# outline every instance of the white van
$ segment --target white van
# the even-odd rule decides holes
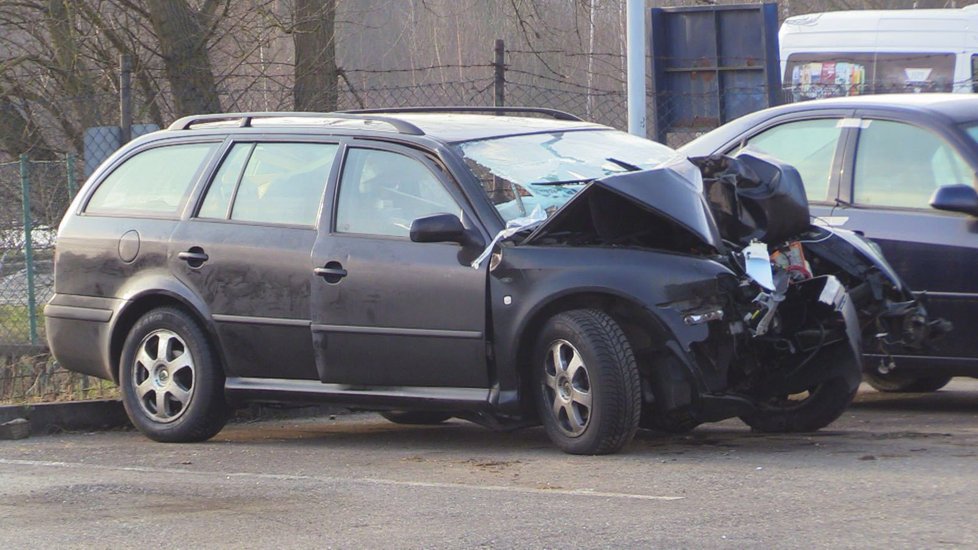
[[[786,102],[825,97],[904,92],[978,92],[978,4],[959,9],[883,10],[838,11],[797,16],[786,19],[779,32],[781,70]]]

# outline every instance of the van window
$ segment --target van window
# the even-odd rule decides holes
[[[854,203],[861,205],[929,209],[928,202],[930,197],[937,188],[945,185],[973,183],[972,170],[959,153],[938,135],[928,130],[908,124],[881,120],[866,121],[866,125],[859,133],[854,174]]]
[[[819,98],[886,93],[953,92],[955,53],[921,53],[827,52],[823,53],[801,53],[789,55],[786,64],[783,84],[787,102]]]
[[[870,83],[873,78],[874,53],[833,53],[814,54],[806,53],[789,55],[786,64],[783,83],[786,101],[793,102],[819,98],[860,95],[872,92]]]
[[[158,147],[140,152],[128,159],[101,182],[86,206],[85,212],[90,214],[133,213],[176,215],[183,204],[196,174],[205,160],[218,147],[220,143],[193,143]]]
[[[910,93],[933,92],[953,92],[955,55],[951,53],[930,53],[926,54],[918,53],[882,53],[877,55],[875,75],[875,93]]]
[[[229,152],[206,194],[198,216],[222,219],[227,217],[227,204],[233,199],[233,205],[230,210],[230,219],[251,222],[315,226],[326,185],[338,148],[338,144],[310,143],[237,143]]]

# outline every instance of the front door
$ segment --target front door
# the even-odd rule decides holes
[[[454,243],[414,243],[408,238],[412,220],[437,213],[455,213],[468,225],[472,219],[451,179],[431,160],[413,150],[392,146],[347,148],[333,215],[316,242],[311,256],[318,276],[312,287],[312,332],[318,373],[322,382],[355,386],[396,387],[487,388],[486,317],[487,268],[474,269],[466,262],[472,258],[471,252]]]

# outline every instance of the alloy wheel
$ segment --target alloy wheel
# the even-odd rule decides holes
[[[192,355],[185,342],[178,334],[169,330],[159,329],[151,332],[141,342],[132,365],[132,383],[141,408],[154,422],[167,423],[175,421],[187,410],[194,393],[196,371]]]
[[[550,405],[550,410],[557,422],[559,428],[566,436],[577,437],[584,433],[591,419],[592,402],[591,383],[589,373],[581,355],[575,347],[565,340],[556,340],[551,344],[545,360],[544,389]]]

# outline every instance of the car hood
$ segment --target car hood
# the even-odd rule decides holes
[[[618,174],[593,181],[534,231],[522,244],[554,244],[554,241],[577,242],[572,236],[591,235],[600,243],[611,244],[651,228],[663,228],[658,236],[670,235],[669,243],[675,245],[664,247],[682,249],[707,247],[715,252],[721,249],[721,238],[714,218],[704,197],[702,177],[698,168],[682,157],[677,157],[654,169]],[[653,235],[649,235],[650,242],[658,242]]]

